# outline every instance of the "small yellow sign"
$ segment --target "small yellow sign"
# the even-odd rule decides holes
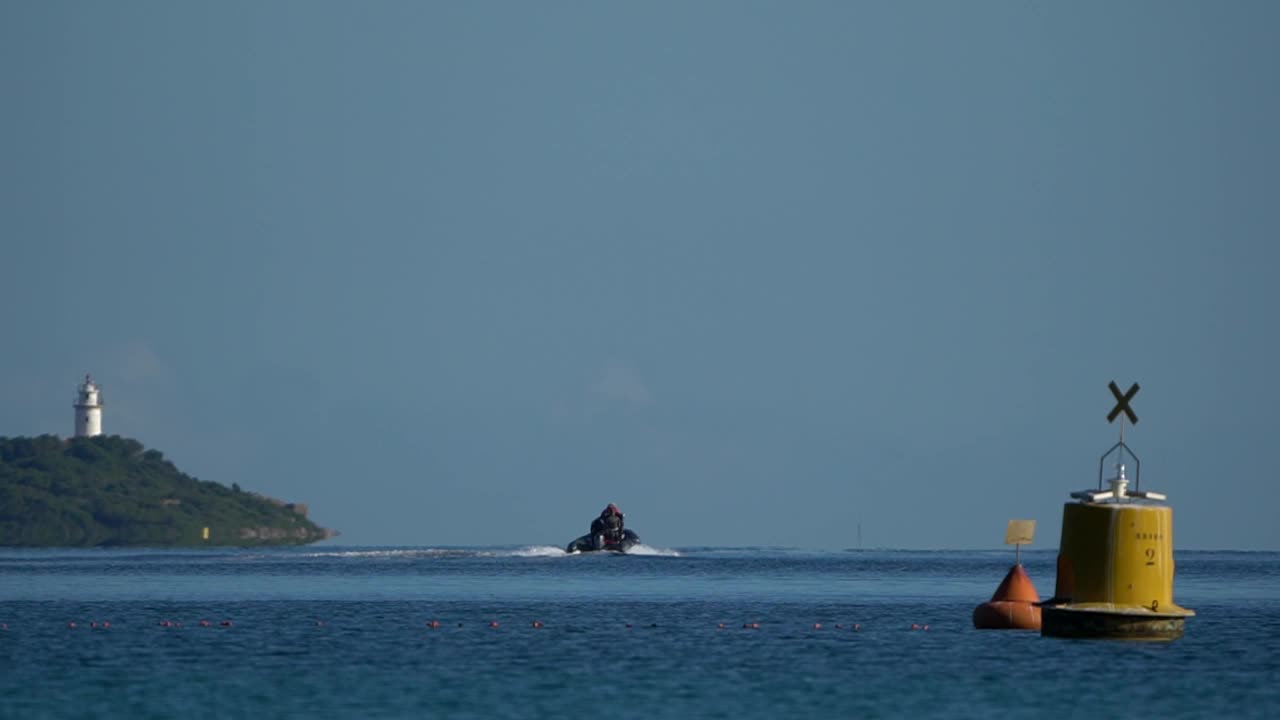
[[[205,541],[209,539],[209,529],[207,526],[203,528],[202,537]]]
[[[1034,538],[1036,522],[1035,520],[1010,520],[1008,524],[1005,543],[1017,545],[1026,544],[1031,544]]]

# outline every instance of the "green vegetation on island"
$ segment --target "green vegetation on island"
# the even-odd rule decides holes
[[[288,503],[210,481],[202,481],[182,473],[157,450],[147,449],[135,440],[116,436],[64,439],[50,435],[32,437],[0,438],[0,546],[51,547],[131,546],[173,547],[287,545],[305,544],[337,535],[307,519],[306,505]]]

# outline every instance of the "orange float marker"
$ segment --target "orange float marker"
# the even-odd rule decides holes
[[[1031,542],[1034,536],[1035,520],[1009,520],[1005,543],[1016,545],[1015,564],[1010,569],[990,600],[977,606],[973,614],[974,627],[979,629],[1041,630],[1041,618],[1040,597],[1024,567],[1020,563],[1020,546]]]
[[[1008,572],[990,600],[977,606],[973,614],[973,622],[976,629],[998,629],[1037,630],[1041,629],[1041,609],[1038,605],[1040,598],[1022,564],[1015,564]]]

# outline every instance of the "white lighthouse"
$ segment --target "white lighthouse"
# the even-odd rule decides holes
[[[75,413],[75,437],[94,437],[102,434],[102,410],[103,406],[99,387],[92,381],[91,376],[87,374],[84,383],[79,386],[76,401],[74,405]]]

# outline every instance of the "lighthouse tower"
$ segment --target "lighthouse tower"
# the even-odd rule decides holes
[[[87,374],[84,383],[79,386],[76,401],[73,406],[75,410],[75,437],[92,437],[102,435],[102,412],[103,404],[100,393],[100,388],[92,381],[91,376]]]

